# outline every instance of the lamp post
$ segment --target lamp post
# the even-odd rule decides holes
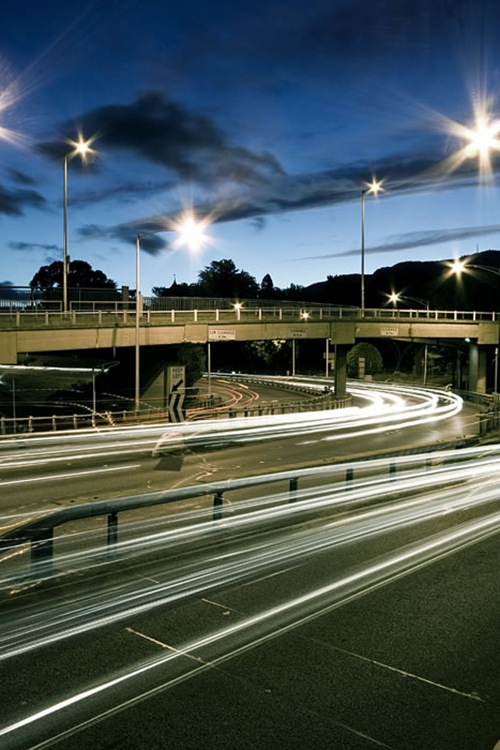
[[[185,244],[194,249],[198,249],[206,238],[203,231],[208,224],[208,220],[203,220],[197,221],[192,214],[188,214],[173,224],[171,228],[162,228],[136,234],[136,249],[135,264],[136,286],[136,307],[135,330],[135,386],[134,401],[136,414],[140,411],[140,318],[142,314],[143,303],[140,288],[140,258],[141,240],[142,238],[172,231],[177,231],[179,235],[179,244]]]
[[[382,181],[373,180],[361,193],[361,316],[364,317],[365,303],[365,198],[366,194],[372,194],[377,195],[382,189]]]
[[[91,150],[92,139],[84,141],[81,137],[78,142],[70,142],[74,147],[72,151],[64,153],[63,164],[63,313],[66,315],[68,311],[68,264],[67,241],[67,183],[68,161],[79,153],[84,161],[87,155]]]
[[[430,301],[422,299],[393,292],[389,295],[389,299],[393,304],[395,308],[397,302],[401,300],[406,300],[415,302],[422,305],[428,312],[430,308]],[[425,386],[427,382],[428,353],[428,345],[427,342],[424,346],[424,355],[423,378],[423,385]]]

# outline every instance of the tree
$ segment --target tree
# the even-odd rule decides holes
[[[116,290],[116,282],[106,276],[102,271],[93,269],[87,262],[79,260],[70,261],[68,272],[68,288],[90,288],[109,289]],[[63,288],[63,261],[54,261],[50,265],[42,266],[34,276],[30,282],[30,287],[36,289]]]
[[[224,259],[219,261],[212,261],[212,263],[199,273],[198,280],[198,287],[200,296],[213,297],[229,297],[235,299],[245,299],[256,298],[259,290],[259,286],[254,277],[244,270],[238,270],[234,262],[229,259]]]
[[[307,299],[307,294],[306,294],[303,286],[292,283],[288,287],[283,290],[283,295],[284,299],[291,301],[302,301]]]
[[[259,298],[264,299],[275,299],[278,291],[274,286],[272,278],[270,274],[266,274],[261,281],[259,293]]]
[[[178,283],[175,280],[170,287],[164,287],[156,286],[152,288],[153,295],[157,297],[192,297],[200,295],[197,284],[187,284],[186,282]]]
[[[358,376],[359,368],[359,358],[365,358],[365,374],[372,375],[382,370],[383,364],[382,357],[378,349],[370,343],[366,342],[360,342],[353,347],[347,354],[347,372],[350,377],[354,377]]]

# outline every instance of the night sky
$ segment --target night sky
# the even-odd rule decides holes
[[[208,243],[195,254],[179,244],[173,231],[142,239],[142,292],[148,294],[153,286],[196,281],[199,271],[214,259],[229,258],[259,281],[269,272],[276,286],[306,285],[334,275],[360,272],[361,192],[373,178],[384,181],[384,193],[365,198],[366,273],[405,260],[437,260],[500,247],[500,196],[496,186],[496,118],[500,116],[500,3],[496,0],[285,0],[255,0],[251,3],[133,0],[104,0],[73,4],[56,0],[3,2],[0,41],[0,284],[27,285],[40,266],[62,259],[63,225],[63,151],[71,140],[92,137],[95,155],[83,166],[79,156],[70,159],[68,171],[68,252],[71,258],[85,260],[122,285],[135,286],[135,234],[172,226],[180,213],[191,209],[210,222]],[[473,153],[469,140],[478,122],[486,130],[494,148]]]

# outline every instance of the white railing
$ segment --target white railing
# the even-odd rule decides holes
[[[161,310],[144,308],[140,314],[141,325],[161,325],[195,323],[236,323],[290,321],[304,325],[314,322],[337,320],[351,320],[371,322],[380,321],[459,322],[500,322],[500,312],[492,311],[485,312],[475,311],[408,309],[403,310],[382,308],[365,309],[363,316],[358,308],[333,306],[313,307],[282,306],[284,307],[259,307],[231,309],[226,308],[181,310],[177,309]],[[60,311],[39,309],[31,310],[0,309],[0,328],[29,328],[52,327],[58,328],[71,326],[82,327],[107,327],[111,325],[133,326],[137,315],[135,309],[123,309],[120,303],[89,302],[84,304],[88,309],[72,309],[66,315]]]

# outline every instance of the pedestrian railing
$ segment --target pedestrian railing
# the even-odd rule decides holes
[[[298,322],[304,324],[321,321],[346,320],[374,322],[402,321],[406,320],[434,323],[447,322],[500,322],[500,312],[489,312],[442,310],[365,309],[362,314],[358,308],[334,306],[276,306],[185,309],[148,309],[145,304],[139,315],[140,327],[201,323],[210,324],[262,322]],[[136,325],[136,310],[125,307],[119,302],[94,301],[80,304],[65,314],[58,309],[26,309],[0,308],[0,329],[34,329],[80,327],[124,327]]]

